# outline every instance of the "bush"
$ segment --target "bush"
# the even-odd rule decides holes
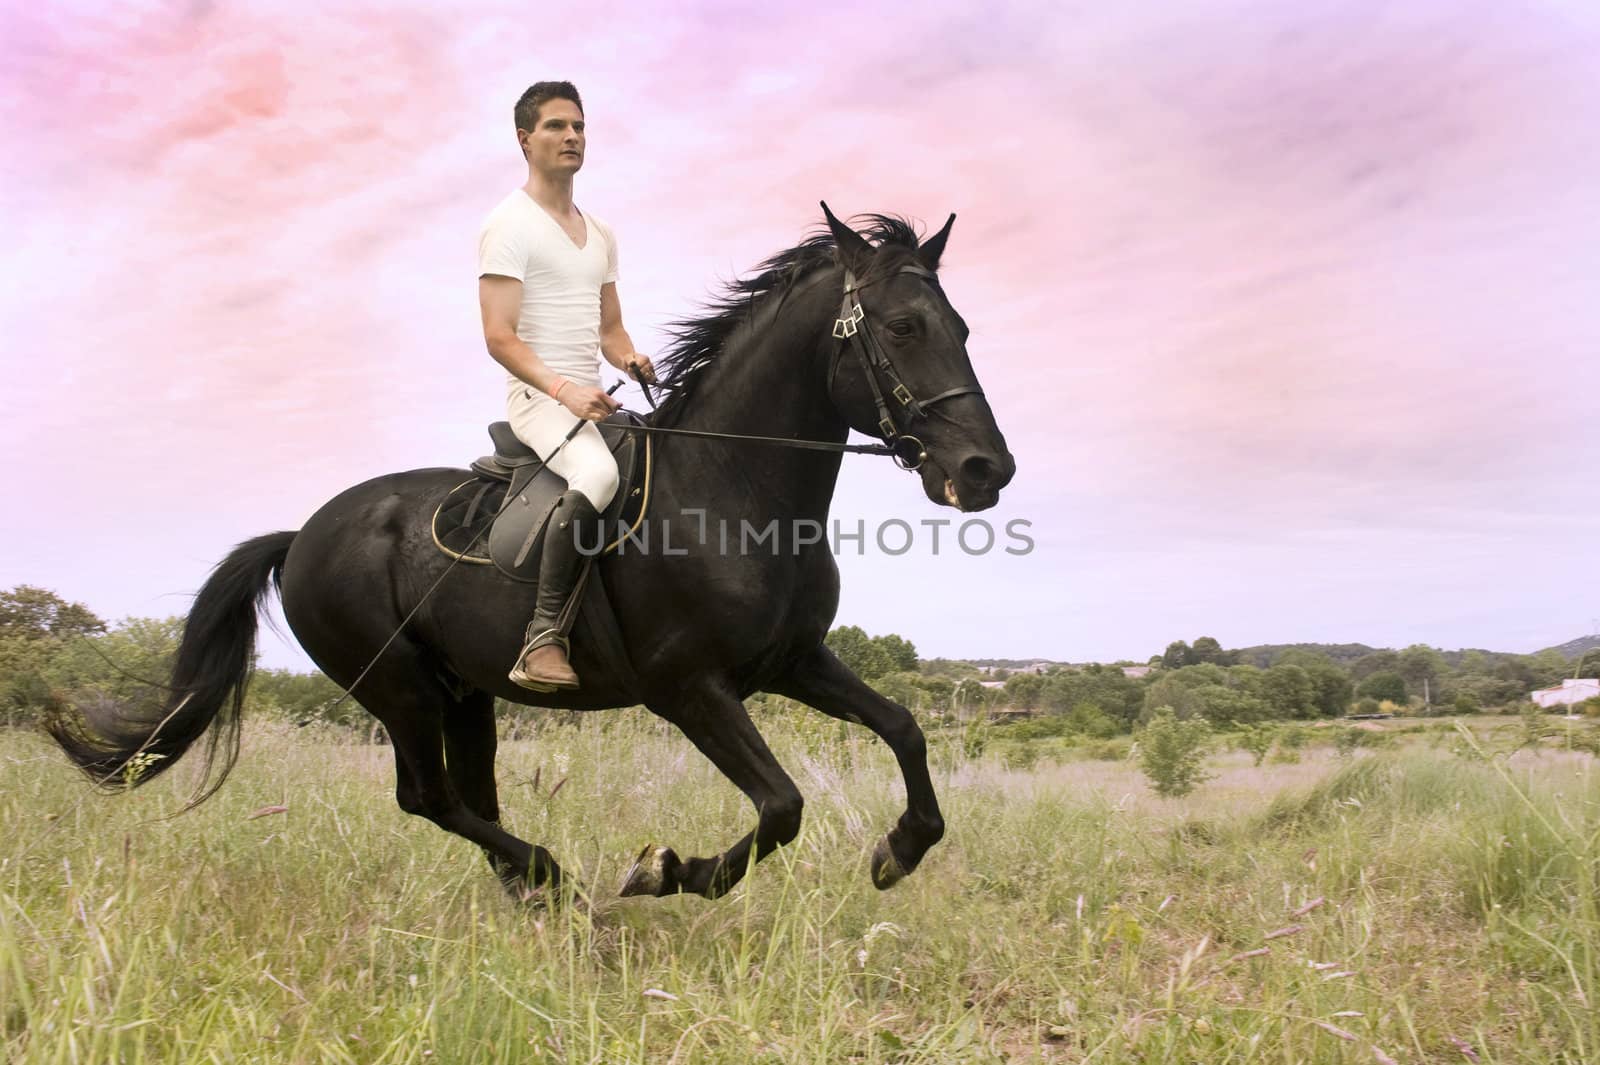
[[[1098,705],[1086,702],[1079,702],[1066,716],[1066,724],[1071,732],[1078,733],[1093,739],[1108,739],[1118,734],[1120,730],[1118,723],[1104,713]]]
[[[1124,736],[1086,744],[1082,749],[1087,759],[1105,761],[1120,761],[1129,757],[1133,749],[1133,745],[1129,737]]]
[[[1521,713],[1520,746],[1538,746],[1544,737],[1550,730],[1545,718],[1545,711],[1536,704],[1529,702]]]
[[[1168,798],[1177,798],[1188,794],[1210,776],[1203,771],[1202,760],[1211,728],[1204,718],[1195,717],[1179,721],[1170,707],[1160,707],[1139,737],[1139,757],[1141,768],[1158,794]]]
[[[1247,751],[1252,755],[1254,765],[1259,767],[1270,750],[1274,742],[1275,730],[1269,727],[1246,727],[1239,736],[1237,742],[1240,749]]]

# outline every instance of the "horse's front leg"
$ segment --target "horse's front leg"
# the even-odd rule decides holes
[[[895,755],[905,779],[908,805],[895,827],[875,847],[870,870],[875,887],[886,890],[915,869],[929,849],[943,837],[944,823],[929,774],[925,736],[910,711],[875,691],[843,664],[826,646],[820,645],[794,665],[789,674],[767,686],[767,691],[795,698],[835,718],[865,725],[885,742]]]
[[[768,748],[740,701],[723,682],[708,680],[676,694],[670,701],[648,701],[649,709],[677,726],[754,804],[758,818],[757,828],[716,857],[681,859],[668,847],[647,846],[628,872],[621,890],[622,896],[694,893],[713,899],[727,892],[742,878],[752,860],[757,861],[797,836],[801,821],[804,799]]]

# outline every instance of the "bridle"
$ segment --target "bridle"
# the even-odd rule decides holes
[[[900,428],[886,399],[880,379],[889,383],[889,393],[907,413],[909,427],[929,416],[929,408],[947,399],[969,394],[984,395],[976,383],[953,387],[921,401],[912,394],[873,331],[866,323],[865,311],[857,293],[883,277],[859,281],[850,269],[845,269],[843,299],[831,335],[841,341],[830,364],[828,387],[830,393],[846,348],[855,352],[871,390],[878,418],[877,426],[898,465],[907,470],[917,470],[927,456],[921,440]],[[936,273],[918,263],[909,262],[885,277],[909,274],[936,283]]]
[[[879,376],[890,383],[889,394],[905,409],[912,423],[929,416],[929,408],[949,398],[969,394],[984,395],[976,383],[953,387],[922,401],[913,396],[866,321],[866,313],[856,293],[886,277],[909,273],[937,284],[936,273],[918,263],[908,262],[892,273],[858,282],[852,270],[845,269],[843,300],[831,334],[841,341],[833,354],[828,375],[828,390],[830,394],[845,351],[854,349],[873,394],[883,445],[865,445],[662,427],[637,424],[619,426],[625,431],[731,440],[813,450],[890,455],[903,470],[916,471],[928,457],[921,439],[901,430],[885,397]],[[649,384],[636,379],[652,409],[656,406]]]

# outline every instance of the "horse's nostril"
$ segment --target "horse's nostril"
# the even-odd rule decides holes
[[[1000,466],[985,456],[975,455],[961,462],[960,473],[964,481],[981,489],[989,489],[997,486],[1004,474]]]

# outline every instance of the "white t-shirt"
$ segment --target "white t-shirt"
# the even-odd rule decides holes
[[[586,242],[581,250],[556,221],[521,188],[516,188],[489,213],[479,233],[478,274],[514,277],[524,284],[516,333],[548,367],[579,384],[598,386],[600,287],[617,280],[617,245],[609,226],[585,212]],[[508,393],[529,387],[508,373]]]

